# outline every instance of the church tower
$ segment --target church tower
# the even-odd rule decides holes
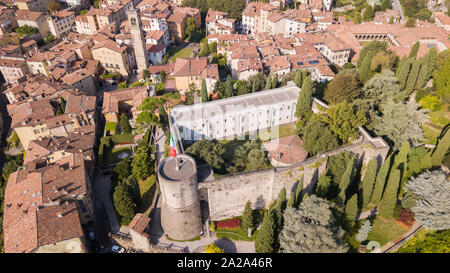
[[[148,68],[149,65],[145,41],[142,29],[141,19],[137,10],[131,10],[127,13],[130,26],[130,30],[132,37],[136,60],[138,72],[139,73]]]

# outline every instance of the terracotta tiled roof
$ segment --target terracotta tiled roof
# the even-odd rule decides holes
[[[103,105],[102,109],[102,113],[108,113],[110,112],[119,113],[119,102],[124,101],[132,100],[133,106],[138,107],[147,96],[147,91],[145,86],[141,87],[130,88],[113,91],[105,92],[104,95]]]
[[[74,155],[66,158],[52,165],[46,165],[45,161],[37,160],[28,163],[24,169],[20,169],[10,175],[5,191],[5,201],[3,227],[5,253],[30,252],[39,246],[55,243],[60,241],[83,236],[78,214],[74,203],[66,204],[59,204],[64,196],[74,196],[87,193],[87,178],[82,155]]]
[[[177,58],[174,68],[174,76],[192,76],[201,75],[203,71],[207,66],[207,58],[205,57],[202,57],[198,58]]]
[[[238,72],[240,73],[249,70],[256,70],[261,71],[263,68],[261,61],[258,59],[243,59],[238,62]]]
[[[21,21],[36,21],[39,17],[43,15],[43,13],[41,12],[30,11],[24,10],[17,10],[16,13],[16,20]]]
[[[128,228],[133,230],[142,235],[147,237],[148,235],[145,231],[147,228],[149,224],[150,220],[150,218],[141,213],[137,213],[129,225]]]
[[[276,139],[263,143],[264,146],[268,151],[271,157],[272,158],[277,161],[286,164],[293,164],[298,163],[306,159],[308,152],[304,149],[302,145],[302,141],[297,134],[292,136],[284,137],[285,138]]]
[[[50,100],[41,100],[39,101],[33,101],[21,104],[10,110],[9,109],[9,114],[11,117],[11,128],[15,128],[25,126],[30,126],[43,123],[46,120],[54,116],[53,109],[50,103]]]

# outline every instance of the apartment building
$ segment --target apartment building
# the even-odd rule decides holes
[[[101,65],[108,71],[115,71],[119,72],[122,76],[128,76],[131,72],[132,67],[135,62],[134,57],[134,52],[130,46],[124,45],[118,45],[112,40],[108,39],[104,41],[99,43],[92,47],[91,51],[94,59],[100,61]]]
[[[209,102],[196,104],[189,106],[175,106],[170,114],[175,128],[179,130],[179,135],[184,144],[189,144],[197,140],[204,139],[225,139],[229,137],[243,136],[267,129],[286,124],[296,122],[295,111],[300,89],[293,82],[289,82],[287,86],[279,88],[252,93]]]
[[[15,0],[16,4],[19,10],[32,11],[44,12],[47,11],[47,4],[51,1],[47,0]]]
[[[27,66],[25,60],[11,59],[0,59],[0,70],[7,84],[17,84],[19,79],[23,78],[24,76],[28,71]]]
[[[173,71],[173,75],[175,79],[176,89],[182,94],[189,91],[190,84],[195,84],[196,88],[199,89],[201,88],[202,80],[205,79],[207,87],[208,92],[211,92],[216,81],[219,80],[219,75],[218,68],[217,64],[207,64],[207,57],[202,57],[198,58],[177,58],[174,67]]]
[[[343,66],[347,62],[348,62],[350,57],[351,47],[332,33],[328,32],[318,32],[316,33],[310,33],[296,34],[295,38],[297,42],[297,45],[301,46],[305,42],[311,43],[319,52],[325,56],[330,63],[338,64],[339,66]]]
[[[234,34],[236,31],[236,20],[231,18],[228,18],[228,14],[224,12],[216,11],[209,10],[206,16],[206,35],[215,34]]]
[[[49,31],[57,38],[61,38],[59,37],[64,36],[67,34],[72,30],[72,26],[75,18],[75,13],[71,11],[59,11],[54,14],[50,15],[47,15],[47,20]]]
[[[15,15],[15,11],[16,10],[5,7],[0,7],[0,35],[5,35],[3,34],[11,33],[14,29],[18,27],[17,21]]]
[[[48,26],[46,17],[44,13],[36,11],[21,10],[17,10],[19,11],[16,11],[16,17],[17,23],[19,27],[26,25],[37,28],[42,37],[48,36],[49,32],[49,28]]]
[[[242,32],[246,34],[252,34],[264,32],[267,32],[268,24],[268,18],[270,14],[274,11],[278,10],[278,8],[268,3],[257,2],[253,2],[248,4],[244,10],[242,14]]]
[[[75,154],[59,160],[52,164],[48,164],[45,159],[39,159],[29,162],[23,167],[10,175],[5,192],[5,202],[3,226],[5,253],[16,253],[45,252],[49,253],[62,252],[87,252],[85,237],[82,226],[93,220],[94,212],[92,198],[92,186],[82,154]]]

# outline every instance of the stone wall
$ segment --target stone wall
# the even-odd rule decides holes
[[[295,191],[302,176],[304,176],[303,190],[309,194],[313,193],[318,177],[326,172],[326,165],[328,157],[343,151],[348,151],[354,153],[357,157],[357,163],[366,165],[372,158],[377,158],[380,165],[386,157],[390,147],[381,138],[372,138],[360,127],[361,134],[361,138],[352,144],[341,148],[323,153],[293,166],[288,167],[274,168],[240,173],[219,177],[212,181],[199,183],[199,192],[200,200],[208,201],[210,217],[212,221],[241,215],[247,201],[250,200],[255,208],[259,208],[268,207],[277,197],[281,189],[285,187],[288,198]]]

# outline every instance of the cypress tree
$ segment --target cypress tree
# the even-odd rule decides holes
[[[266,80],[265,89],[266,90],[272,89],[271,88],[272,84],[271,83],[271,76],[269,75]]]
[[[294,81],[299,88],[300,86],[301,88],[303,79],[302,76],[302,72],[299,70],[297,70],[294,77]]]
[[[294,207],[294,206],[296,202],[295,193],[292,193],[288,200],[287,205],[287,207]]]
[[[114,206],[119,215],[123,218],[122,222],[129,224],[134,216],[135,212],[135,208],[136,206],[133,201],[133,198],[128,186],[123,183],[118,183],[118,184],[115,188],[115,190],[113,196]]]
[[[251,201],[248,201],[246,204],[245,208],[242,215],[242,228],[243,226],[244,230],[248,230],[250,228],[254,229],[253,228],[254,221],[252,205]]]
[[[385,160],[381,166],[376,178],[375,186],[374,187],[370,201],[370,202],[374,204],[378,204],[378,203],[381,199],[386,181],[386,179],[390,169],[392,158],[392,154],[391,153]]]
[[[439,141],[432,155],[431,160],[433,166],[440,166],[445,157],[446,153],[449,151],[450,145],[450,129],[448,129],[445,133],[444,135]]]
[[[225,94],[226,98],[234,96],[233,84],[232,83],[231,77],[229,74],[225,83]]]
[[[271,209],[271,211],[267,211],[264,215],[260,230],[257,236],[255,243],[255,251],[258,253],[271,253],[275,252],[275,239],[276,225],[275,220],[274,213]]]
[[[415,60],[413,60],[412,66],[407,80],[405,90],[409,93],[414,89],[418,76],[420,70],[421,64],[419,61]]]
[[[376,158],[373,158],[373,159],[369,161],[364,177],[362,181],[362,201],[363,207],[366,207],[369,203],[372,193],[375,182],[378,164],[377,162],[378,162]]]
[[[302,202],[306,200],[308,198],[309,194],[307,193],[305,193],[302,199]]]
[[[350,226],[353,226],[355,222],[358,211],[358,203],[357,194],[355,193],[348,201],[345,207],[345,213],[346,217],[349,221]]]
[[[400,183],[400,170],[396,169],[392,169],[387,182],[385,191],[383,195],[382,199],[380,203],[380,215],[384,217],[391,217],[393,216],[395,205],[396,207],[398,191]]]
[[[420,67],[420,70],[414,87],[416,90],[420,89],[425,85],[428,80],[427,76],[428,70],[428,64],[425,60],[421,60],[422,64]]]
[[[342,207],[344,206],[346,199],[346,193],[347,189],[350,184],[352,177],[353,173],[354,161],[354,157],[352,157],[352,158],[347,164],[346,169],[343,174],[341,178],[341,180],[339,184],[339,188],[338,205]]]
[[[325,175],[321,175],[318,179],[317,185],[315,191],[315,195],[322,198],[326,199],[327,197],[328,192],[331,185],[331,179],[330,177]]]
[[[401,173],[403,173],[407,171],[407,160],[410,149],[410,145],[408,141],[405,141],[401,146],[398,153],[394,158],[394,161],[393,168],[397,169],[397,168],[401,167]]]
[[[437,52],[436,47],[434,47],[429,50],[429,52],[424,56],[426,57],[427,69],[427,74],[426,81],[431,78],[432,73],[435,69],[436,68]]]
[[[401,90],[404,90],[405,88],[408,77],[411,67],[411,59],[406,59],[408,58],[404,57],[400,60],[399,67],[396,75],[399,80],[401,88]]]
[[[300,204],[302,200],[303,188],[304,179],[304,175],[303,174],[300,180],[297,185],[295,196],[295,201],[296,199],[295,205],[297,208],[299,204]]]
[[[126,114],[124,113],[122,113],[120,117],[120,121],[122,132],[122,133],[127,134],[131,134],[132,132],[132,128],[129,122],[129,120]]]
[[[278,87],[279,82],[277,74],[276,73],[273,77],[271,85],[272,90],[273,89]]]
[[[420,44],[418,40],[413,46],[410,52],[409,57],[410,58],[416,59]]]
[[[258,91],[257,88],[256,80],[254,80],[252,84],[252,91],[253,93]]]
[[[311,79],[310,77],[306,77],[303,81],[301,90],[298,97],[295,114],[299,119],[304,117],[310,110],[311,112],[312,100],[312,86]]]
[[[359,75],[361,82],[365,82],[369,79],[368,78],[370,71],[371,60],[372,58],[371,54],[367,53],[369,54],[366,54],[361,64],[361,66],[359,69]]]
[[[205,79],[202,80],[201,89],[201,94],[202,102],[206,102],[208,101],[208,97],[206,83]]]

